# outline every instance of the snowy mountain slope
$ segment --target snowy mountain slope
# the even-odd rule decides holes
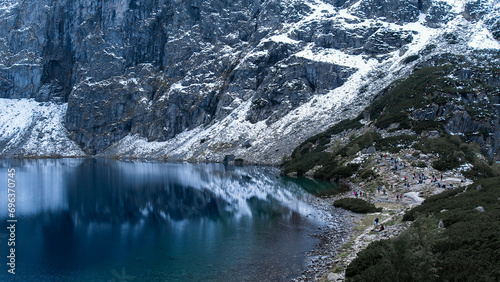
[[[170,2],[134,4],[122,1],[102,6],[82,0],[71,4],[54,3],[38,4],[38,10],[45,9],[63,16],[64,26],[55,39],[38,34],[28,19],[16,24],[10,15],[0,22],[2,35],[26,37],[36,35],[39,42],[53,40],[62,52],[55,56],[35,44],[28,49],[12,44],[13,39],[0,41],[0,50],[8,60],[0,61],[0,87],[3,97],[32,97],[40,101],[68,102],[64,123],[70,138],[91,154],[112,157],[158,158],[171,160],[218,161],[231,154],[250,163],[277,164],[307,137],[322,131],[341,119],[358,115],[377,93],[397,79],[407,77],[416,65],[447,53],[463,55],[490,54],[493,64],[498,57],[500,4],[496,1],[380,1],[376,0],[346,1],[240,1],[230,4],[215,1],[194,1],[181,5]],[[3,1],[0,10],[5,15],[19,14],[27,18],[25,11],[13,2]],[[2,144],[14,140],[13,134],[1,133]],[[25,154],[15,149],[9,149],[10,154]],[[16,82],[16,77],[23,77],[23,82]],[[31,64],[29,68],[23,67],[22,62]],[[16,70],[19,66],[28,76]],[[27,122],[22,130],[30,130]],[[73,155],[72,149],[63,155]],[[64,75],[68,69],[72,76]]]
[[[67,137],[68,131],[61,125],[67,108],[66,104],[60,105],[48,102],[43,103],[37,102],[32,99],[0,99],[0,133],[1,155],[7,157],[72,157],[85,156],[85,154],[74,142]]]
[[[105,154],[116,155],[123,154],[127,156],[142,157],[148,156],[167,157],[175,159],[187,159],[199,161],[211,160],[222,161],[225,154],[233,154],[250,162],[260,163],[265,162],[275,164],[279,162],[281,154],[290,152],[289,146],[324,129],[341,118],[356,116],[373,95],[398,78],[406,76],[412,71],[413,66],[400,63],[407,58],[417,54],[428,45],[435,44],[437,51],[427,55],[429,57],[440,52],[469,52],[473,50],[487,48],[498,49],[500,45],[486,28],[480,23],[473,24],[458,15],[442,28],[437,29],[426,26],[426,17],[422,13],[418,22],[401,25],[386,23],[379,21],[367,21],[366,26],[379,23],[388,29],[411,31],[414,37],[413,42],[406,46],[406,53],[401,55],[399,50],[390,53],[380,60],[362,55],[350,55],[338,50],[318,47],[309,43],[293,55],[316,61],[333,63],[358,69],[343,86],[316,97],[292,111],[276,122],[268,126],[263,122],[253,124],[245,120],[245,116],[252,108],[249,100],[223,120],[207,128],[198,128],[180,135],[172,140],[163,143],[155,141],[154,146],[138,136],[129,136],[119,142],[117,147],[108,150]],[[302,22],[307,24],[311,18],[323,19],[317,11],[330,11],[324,18],[329,19],[333,13],[340,22],[347,15],[351,20],[358,19],[349,13],[349,8],[337,11],[331,6],[322,3],[316,6],[310,3],[313,14]],[[299,43],[288,37],[294,30],[304,28],[301,22],[288,27],[289,32],[270,36],[268,40],[297,44]],[[443,35],[452,32],[459,33],[464,42],[458,46],[450,46],[443,40]],[[384,77],[374,77],[374,73],[390,74]],[[458,5],[453,7],[459,14],[462,10]],[[365,93],[360,93],[360,88],[364,88]],[[248,149],[244,146],[248,144],[252,144]]]

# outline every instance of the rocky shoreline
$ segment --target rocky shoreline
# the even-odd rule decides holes
[[[400,235],[405,230],[409,227],[411,223],[386,224],[392,221],[396,221],[396,217],[402,217],[406,208],[410,207],[410,203],[401,203],[398,208],[392,209],[385,205],[383,212],[368,214],[359,214],[338,208],[334,207],[333,204],[337,199],[349,197],[353,191],[349,191],[335,196],[321,197],[316,198],[316,202],[311,204],[316,208],[321,215],[321,219],[326,223],[323,227],[318,227],[318,232],[310,235],[320,240],[315,249],[306,254],[306,268],[299,277],[292,279],[293,282],[312,281],[345,281],[345,270],[350,263],[356,258],[358,252],[367,247],[371,242],[381,240],[393,238]],[[369,217],[369,219],[377,217],[381,218],[380,223],[387,227],[384,231],[374,234],[373,227],[370,223],[367,227],[363,220]],[[386,204],[385,198],[380,198],[376,201],[377,206]]]
[[[315,202],[311,203],[318,211],[322,220],[325,224],[318,228],[318,232],[310,235],[320,240],[315,249],[306,254],[306,268],[299,277],[292,280],[296,282],[303,281],[317,281],[326,274],[334,262],[335,256],[344,243],[348,241],[353,231],[354,224],[352,220],[353,213],[349,211],[334,207],[333,203],[338,197],[318,197]]]
[[[386,154],[382,157],[362,156],[365,160],[365,166],[370,168],[379,175],[376,183],[381,183],[381,190],[377,191],[372,186],[371,191],[367,188],[374,185],[354,179],[349,183],[351,189],[347,192],[334,195],[315,198],[315,202],[310,204],[316,208],[321,219],[325,224],[318,232],[311,235],[320,241],[314,250],[306,254],[306,268],[301,275],[291,281],[345,281],[345,269],[357,256],[357,254],[372,242],[397,237],[410,226],[411,222],[401,222],[405,211],[416,205],[421,204],[424,198],[443,191],[446,186],[452,189],[469,185],[473,182],[465,177],[458,171],[439,172],[431,167],[435,156],[420,156],[419,159],[425,159],[430,166],[424,168],[411,165],[415,160],[410,151],[397,154]],[[354,197],[353,191],[363,191],[362,198],[382,208],[382,212],[367,214],[359,214],[333,207],[333,203],[339,198]],[[374,231],[373,220],[376,216],[380,220],[380,224],[384,224],[385,230],[378,232]],[[424,176],[423,181],[419,181],[418,174],[428,176],[439,175],[439,185]],[[389,169],[394,163],[398,164],[397,169]],[[404,195],[400,200],[396,200],[396,195]]]

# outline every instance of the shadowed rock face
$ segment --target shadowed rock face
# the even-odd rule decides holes
[[[418,22],[425,13],[425,26],[435,28],[443,27],[455,16],[450,5],[438,1],[422,0],[391,1],[363,0],[358,3],[341,0],[317,2],[302,1],[248,0],[227,1],[217,0],[161,0],[131,1],[47,0],[22,2],[5,0],[0,6],[0,98],[33,98],[41,102],[69,103],[63,124],[70,138],[87,153],[96,154],[114,150],[113,144],[129,135],[136,135],[150,141],[167,141],[190,129],[214,125],[233,114],[244,113],[244,119],[253,125],[264,121],[266,126],[271,126],[299,107],[346,84],[371,58],[382,64],[397,53],[402,57],[419,36],[419,31],[402,28],[404,24]],[[484,18],[493,35],[497,35],[498,21],[485,12],[486,6],[478,2],[465,6],[464,17],[473,22]],[[293,138],[296,143],[325,128],[325,123],[307,121],[297,126]],[[206,146],[230,150],[241,147],[246,140],[246,132],[228,141],[206,142]],[[273,154],[273,164],[299,144],[277,140],[274,148],[264,154]],[[373,91],[364,93],[353,88],[350,96],[359,96],[355,106],[360,108],[377,92],[373,86]],[[363,57],[361,65],[335,59],[336,54]],[[384,74],[374,72],[367,77],[366,87],[377,84]],[[357,109],[342,103],[342,107],[328,106],[337,111],[350,110],[354,116]],[[221,154],[234,154],[236,149]],[[345,18],[339,9],[349,14]],[[309,51],[312,55],[297,55]],[[212,161],[220,160],[220,156],[215,156]]]
[[[98,153],[128,134],[138,134],[151,140],[165,141],[186,130],[224,118],[242,102],[251,99],[254,105],[247,115],[247,119],[253,123],[263,120],[269,125],[314,96],[342,85],[354,70],[331,63],[320,63],[293,57],[298,45],[263,40],[269,33],[281,29],[286,24],[295,23],[312,12],[309,5],[284,1],[169,1],[69,1],[44,0],[24,3],[7,3],[9,8],[2,10],[1,35],[7,39],[0,42],[0,50],[8,56],[1,59],[0,77],[1,98],[34,98],[39,101],[69,102],[65,123],[72,139],[89,153]],[[359,49],[353,53],[383,53],[394,50],[411,41],[406,34],[380,34],[380,41],[375,35],[378,28],[356,31],[361,34],[354,38],[340,35],[346,31],[327,23],[320,31],[305,31],[295,37],[308,37],[319,46],[333,48],[352,46]],[[406,10],[398,12],[398,21],[414,21],[415,4]],[[346,1],[336,1],[333,5],[342,6]]]
[[[379,18],[384,17],[389,22],[401,23],[416,22],[421,11],[426,11],[431,3],[427,0],[388,0],[390,1],[382,0],[366,0],[361,2],[357,9],[357,14],[362,17],[371,18]]]
[[[295,47],[289,44],[268,42],[257,48],[262,54],[246,59],[247,63],[240,65],[245,56],[256,47],[267,34],[307,12],[307,7],[297,6],[287,6],[271,1],[262,2],[250,1],[191,1],[180,3],[166,1],[158,5],[146,2],[135,5],[125,3],[120,7],[96,7],[97,11],[76,33],[78,43],[75,66],[77,83],[70,96],[66,124],[72,138],[91,153],[97,153],[129,134],[139,134],[151,140],[165,141],[186,130],[201,125],[208,125],[215,119],[224,118],[235,106],[234,101],[258,100],[265,96],[266,105],[252,110],[247,117],[249,121],[254,122],[271,118],[266,122],[271,123],[314,95],[341,85],[350,73],[333,64],[318,65],[311,61],[302,67],[290,57]],[[308,85],[301,91],[291,95],[286,90],[278,89],[284,83],[293,83],[297,80]],[[285,59],[296,65],[279,71],[269,69]],[[339,70],[331,75],[319,75],[332,69]]]

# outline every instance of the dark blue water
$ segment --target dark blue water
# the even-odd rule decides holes
[[[287,281],[299,275],[304,268],[305,252],[313,249],[317,241],[309,235],[321,224],[314,219],[315,212],[307,202],[312,196],[294,182],[281,177],[277,169],[262,167],[236,167],[213,164],[204,165],[155,163],[86,159],[62,159],[58,160],[0,160],[0,179],[7,183],[7,168],[16,168],[16,275],[7,274],[8,237],[7,222],[7,185],[3,185],[0,191],[0,256],[4,258],[0,271],[0,281]]]

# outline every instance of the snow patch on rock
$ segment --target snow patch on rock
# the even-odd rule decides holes
[[[32,99],[0,99],[0,155],[7,157],[23,156],[50,157],[64,157],[69,156],[74,157],[85,156],[85,153],[72,141],[67,137],[67,131],[63,125],[64,116],[67,108],[67,104],[57,104],[48,102],[40,103]]]

